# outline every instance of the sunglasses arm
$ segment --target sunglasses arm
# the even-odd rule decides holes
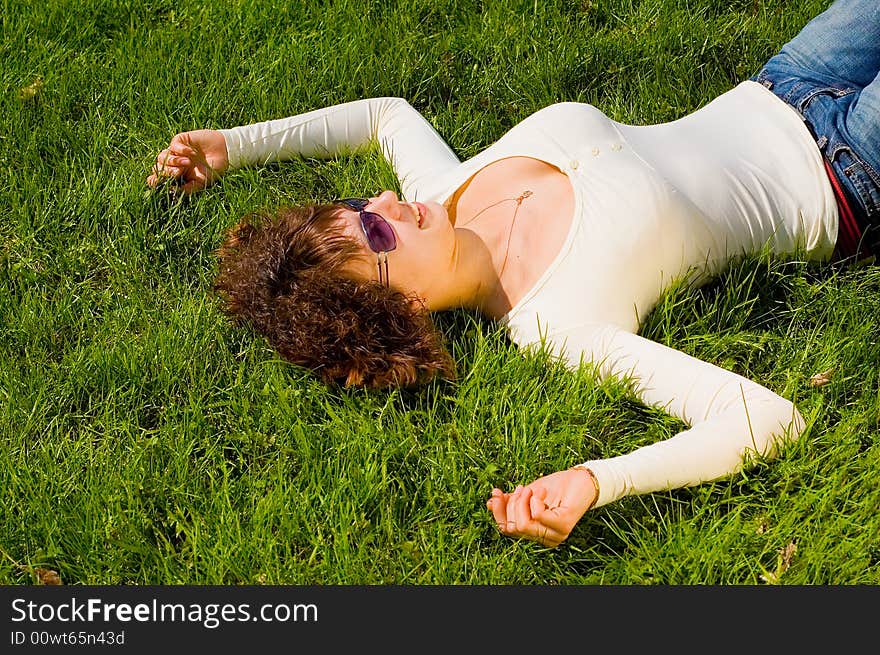
[[[377,262],[380,283],[387,287],[390,286],[388,272],[387,250],[382,252],[378,253]],[[383,263],[384,265],[384,280],[383,277]]]

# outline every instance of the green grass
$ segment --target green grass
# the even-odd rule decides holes
[[[65,584],[389,584],[878,584],[880,555],[880,373],[880,268],[833,268],[756,256],[735,265],[716,282],[699,290],[673,289],[648,319],[643,334],[757,380],[798,404],[810,426],[777,460],[715,484],[625,499],[587,514],[566,543],[553,550],[499,536],[483,504],[493,484],[508,487],[589,458],[619,454],[679,431],[678,421],[634,401],[623,387],[515,350],[493,325],[461,311],[438,316],[460,369],[459,380],[388,392],[330,389],[280,359],[259,337],[228,325],[210,289],[221,232],[248,210],[396,187],[393,174],[376,151],[332,161],[296,161],[233,173],[198,197],[177,202],[143,184],[155,154],[179,130],[245,124],[368,96],[402,96],[424,113],[462,158],[474,155],[531,113],[555,101],[588,101],[622,122],[649,123],[680,118],[747,77],[828,3],[823,0],[603,0],[520,2],[402,0],[390,3],[257,1],[2,0],[0,4],[0,414],[0,583],[33,584],[35,567],[56,569]],[[810,375],[834,367],[831,384],[811,388]],[[18,91],[39,79],[43,84],[30,99]]]

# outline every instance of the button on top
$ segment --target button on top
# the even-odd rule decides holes
[[[600,152],[599,148],[593,148],[591,152],[593,156],[597,156],[601,153]]]
[[[570,162],[570,166],[571,168],[576,170],[577,169],[579,165],[579,161],[577,160],[573,160]]]
[[[611,145],[611,147],[613,151],[617,151],[621,150],[622,147],[621,144],[616,143]]]

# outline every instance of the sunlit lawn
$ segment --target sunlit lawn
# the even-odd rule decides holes
[[[738,264],[709,288],[671,292],[648,319],[643,334],[757,380],[798,404],[810,427],[779,459],[715,484],[620,500],[586,515],[566,544],[554,550],[499,536],[483,504],[493,485],[509,487],[592,457],[617,455],[679,431],[681,423],[634,401],[625,388],[517,351],[493,325],[462,312],[438,316],[458,365],[459,377],[417,389],[375,392],[329,388],[279,358],[258,336],[229,325],[211,291],[216,249],[225,228],[253,209],[394,188],[394,175],[375,150],[334,161],[298,161],[234,172],[200,196],[180,202],[143,184],[153,157],[176,131],[256,122],[368,96],[404,96],[432,122],[462,159],[476,154],[529,114],[555,101],[589,102],[621,122],[650,123],[680,118],[744,79],[827,3],[744,0],[618,0],[523,2],[429,1],[363,2],[42,1],[0,5],[0,433],[0,583],[33,584],[41,569],[57,571],[64,584],[290,583],[443,584],[847,584],[880,582],[878,387],[880,275],[876,267],[840,269],[757,257]],[[811,386],[811,375],[831,370],[829,384]]]

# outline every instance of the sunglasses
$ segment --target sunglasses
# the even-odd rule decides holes
[[[370,201],[363,198],[345,198],[333,200],[333,204],[339,204],[351,210],[358,212],[361,225],[369,246],[373,252],[378,254],[377,262],[379,273],[379,282],[389,287],[387,253],[395,249],[397,245],[395,233],[389,223],[381,215],[365,210]],[[384,265],[384,280],[383,277],[383,263]]]

